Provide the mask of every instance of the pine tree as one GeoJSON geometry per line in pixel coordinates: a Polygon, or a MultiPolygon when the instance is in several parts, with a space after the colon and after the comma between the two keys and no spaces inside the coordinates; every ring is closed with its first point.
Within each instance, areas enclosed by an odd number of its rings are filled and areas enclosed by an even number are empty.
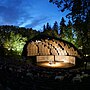
{"type": "Polygon", "coordinates": [[[45,27],[45,24],[43,27],[43,34],[45,35],[52,36],[52,29],[50,25],[49,24],[48,22],[45,27]]]}
{"type": "Polygon", "coordinates": [[[66,32],[67,35],[66,35],[68,39],[68,41],[73,43],[73,29],[71,21],[69,20],[67,25],[66,32]]]}
{"type": "Polygon", "coordinates": [[[57,21],[55,21],[53,26],[53,30],[58,34],[58,25],[57,21]]]}
{"type": "Polygon", "coordinates": [[[44,24],[43,29],[44,32],[46,30],[46,26],[44,24]]]}
{"type": "Polygon", "coordinates": [[[63,38],[65,37],[65,31],[66,27],[64,18],[62,17],[60,24],[60,37],[63,38]]]}
{"type": "Polygon", "coordinates": [[[49,30],[47,31],[51,30],[51,27],[48,22],[46,25],[46,30],[49,30]]]}

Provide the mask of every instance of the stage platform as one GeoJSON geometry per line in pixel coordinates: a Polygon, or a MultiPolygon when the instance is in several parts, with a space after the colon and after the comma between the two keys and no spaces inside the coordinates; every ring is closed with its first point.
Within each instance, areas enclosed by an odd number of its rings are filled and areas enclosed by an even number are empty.
{"type": "Polygon", "coordinates": [[[75,65],[70,63],[62,62],[39,62],[35,64],[38,66],[48,68],[68,68],[76,66],[75,65]]]}

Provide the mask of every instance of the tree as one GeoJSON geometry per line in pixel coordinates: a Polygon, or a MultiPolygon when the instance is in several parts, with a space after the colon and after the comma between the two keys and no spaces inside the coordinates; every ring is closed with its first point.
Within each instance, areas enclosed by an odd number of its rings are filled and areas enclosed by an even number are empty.
{"type": "Polygon", "coordinates": [[[64,17],[62,17],[60,24],[60,37],[63,39],[65,36],[66,27],[64,17]]]}
{"type": "Polygon", "coordinates": [[[73,26],[70,20],[69,20],[67,25],[66,28],[66,34],[68,35],[66,35],[68,39],[69,42],[74,43],[73,40],[73,26]]]}
{"type": "Polygon", "coordinates": [[[46,30],[49,30],[47,31],[51,30],[51,27],[48,22],[46,25],[46,30]]]}
{"type": "Polygon", "coordinates": [[[86,20],[86,17],[89,12],[90,8],[90,0],[49,0],[49,2],[53,2],[51,3],[56,4],[59,9],[60,7],[60,9],[63,13],[65,10],[69,10],[71,12],[67,14],[67,17],[72,17],[73,22],[74,20],[75,22],[76,18],[79,18],[84,21],[86,20]]]}
{"type": "Polygon", "coordinates": [[[71,18],[72,18],[72,19],[74,26],[74,31],[76,32],[78,45],[79,46],[81,47],[82,45],[83,49],[83,54],[84,52],[87,47],[88,46],[89,48],[90,39],[89,41],[90,37],[88,34],[90,31],[90,26],[89,28],[90,24],[90,0],[49,0],[49,2],[50,2],[57,5],[57,6],[60,10],[60,11],[64,12],[65,10],[69,10],[68,15],[67,13],[66,17],[71,18]],[[86,43],[87,45],[85,45],[86,43]]]}
{"type": "Polygon", "coordinates": [[[58,35],[58,25],[57,21],[55,21],[53,27],[53,31],[55,31],[58,35]]]}
{"type": "Polygon", "coordinates": [[[46,26],[44,24],[43,29],[44,32],[46,30],[46,26]]]}
{"type": "Polygon", "coordinates": [[[21,37],[23,36],[19,34],[15,34],[14,32],[11,32],[10,35],[11,36],[7,38],[5,42],[4,40],[4,48],[8,49],[8,51],[12,52],[10,51],[15,52],[16,52],[17,55],[21,55],[22,51],[27,39],[26,37],[21,37]]]}
{"type": "Polygon", "coordinates": [[[83,41],[84,35],[83,37],[84,32],[83,31],[83,26],[84,28],[82,20],[78,19],[77,18],[73,26],[74,28],[74,30],[76,33],[77,40],[78,46],[79,47],[83,45],[83,41]]]}
{"type": "Polygon", "coordinates": [[[5,51],[3,45],[1,43],[0,48],[0,57],[4,57],[5,55],[5,51]]]}
{"type": "Polygon", "coordinates": [[[52,29],[50,25],[49,24],[48,22],[45,27],[45,24],[44,26],[43,30],[44,28],[43,33],[45,35],[52,36],[52,29]]]}

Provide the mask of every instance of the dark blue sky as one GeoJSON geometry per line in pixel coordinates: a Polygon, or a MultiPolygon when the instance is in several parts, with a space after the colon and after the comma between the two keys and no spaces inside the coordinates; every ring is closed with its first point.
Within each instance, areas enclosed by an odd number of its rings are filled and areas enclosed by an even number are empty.
{"type": "Polygon", "coordinates": [[[43,25],[47,23],[48,22],[49,22],[51,26],[52,26],[55,21],[61,22],[60,21],[63,15],[64,18],[66,14],[66,12],[62,13],[59,10],[54,4],[50,3],[49,4],[49,0],[0,0],[0,25],[13,25],[22,27],[26,27],[35,29],[39,30],[42,29],[43,25]]]}

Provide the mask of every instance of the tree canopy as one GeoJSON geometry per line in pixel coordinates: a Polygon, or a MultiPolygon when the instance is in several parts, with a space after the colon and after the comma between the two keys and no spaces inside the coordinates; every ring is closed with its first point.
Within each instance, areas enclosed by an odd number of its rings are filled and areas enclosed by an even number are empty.
{"type": "Polygon", "coordinates": [[[49,0],[49,2],[50,2],[57,5],[58,9],[59,7],[61,11],[64,12],[65,10],[69,10],[70,11],[67,15],[68,18],[72,17],[73,22],[74,20],[75,22],[76,18],[79,18],[84,21],[85,21],[87,16],[88,16],[88,13],[90,16],[90,1],[88,0],[49,0]]]}
{"type": "Polygon", "coordinates": [[[73,22],[73,30],[76,34],[77,38],[76,36],[76,42],[78,42],[78,46],[81,47],[82,47],[83,51],[83,53],[87,53],[87,49],[88,50],[90,51],[90,0],[50,0],[48,1],[54,4],[59,8],[61,12],[65,12],[63,11],[68,10],[68,14],[65,16],[70,19],[71,18],[73,22]]]}

